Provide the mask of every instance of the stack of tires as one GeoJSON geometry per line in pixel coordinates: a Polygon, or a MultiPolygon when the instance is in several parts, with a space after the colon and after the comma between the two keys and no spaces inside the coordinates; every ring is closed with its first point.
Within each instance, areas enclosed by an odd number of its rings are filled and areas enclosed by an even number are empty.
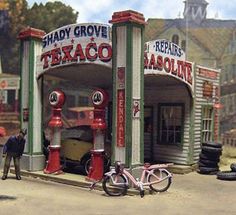
{"type": "Polygon", "coordinates": [[[221,171],[217,173],[217,179],[224,180],[236,180],[236,163],[233,163],[230,165],[231,171],[221,171]]]}
{"type": "Polygon", "coordinates": [[[218,164],[220,160],[220,157],[222,153],[222,145],[219,143],[212,142],[208,142],[206,143],[202,143],[202,150],[199,156],[198,167],[198,173],[203,174],[216,174],[219,170],[219,166],[218,164]]]}

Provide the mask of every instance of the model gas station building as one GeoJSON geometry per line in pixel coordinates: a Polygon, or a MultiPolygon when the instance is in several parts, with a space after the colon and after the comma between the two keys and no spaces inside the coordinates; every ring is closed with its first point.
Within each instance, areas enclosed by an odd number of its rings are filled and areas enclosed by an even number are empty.
{"type": "MultiPolygon", "coordinates": [[[[183,165],[192,165],[196,163],[201,149],[201,142],[218,141],[219,137],[219,113],[218,106],[220,93],[219,88],[219,70],[203,67],[187,61],[184,51],[178,46],[170,41],[158,39],[144,43],[145,27],[146,23],[143,15],[134,11],[121,11],[113,14],[110,24],[87,23],[67,25],[46,34],[41,30],[30,28],[22,30],[19,35],[21,43],[21,126],[28,129],[25,151],[22,161],[22,168],[30,171],[45,170],[45,160],[42,150],[43,96],[49,96],[42,93],[44,75],[49,75],[75,81],[81,86],[95,91],[99,89],[106,91],[109,96],[109,102],[112,102],[112,161],[120,161],[128,167],[140,166],[144,161],[159,162],[170,162],[183,165]]],[[[60,148],[60,125],[54,133],[54,147],[60,148]]],[[[98,93],[94,98],[95,104],[103,96],[98,93]]],[[[94,147],[98,150],[103,145],[94,147]]]]}

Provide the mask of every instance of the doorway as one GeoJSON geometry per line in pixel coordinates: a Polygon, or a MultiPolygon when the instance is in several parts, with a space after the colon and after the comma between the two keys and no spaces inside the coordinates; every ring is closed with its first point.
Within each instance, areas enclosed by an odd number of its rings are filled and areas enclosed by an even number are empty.
{"type": "Polygon", "coordinates": [[[144,109],[144,162],[152,162],[153,160],[153,155],[152,151],[153,145],[153,107],[151,106],[145,106],[144,109]]]}

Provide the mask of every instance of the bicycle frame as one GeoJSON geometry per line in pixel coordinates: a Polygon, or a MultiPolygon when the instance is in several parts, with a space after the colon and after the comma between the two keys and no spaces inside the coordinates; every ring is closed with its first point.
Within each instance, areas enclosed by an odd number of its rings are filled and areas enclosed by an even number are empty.
{"type": "MultiPolygon", "coordinates": [[[[136,180],[133,176],[128,170],[124,168],[120,174],[121,175],[123,175],[126,181],[126,186],[129,186],[129,180],[131,181],[133,185],[139,188],[143,189],[143,186],[149,186],[153,184],[155,184],[167,179],[167,178],[172,177],[172,174],[163,167],[167,167],[172,164],[155,164],[157,165],[152,165],[148,167],[145,167],[144,165],[142,172],[140,180],[138,179],[136,180]],[[158,176],[154,174],[154,170],[157,170],[155,169],[159,169],[160,173],[164,172],[168,175],[167,176],[163,178],[158,176]],[[152,182],[148,182],[148,178],[151,174],[156,180],[152,182]]],[[[114,169],[111,170],[111,171],[104,174],[110,176],[113,184],[119,186],[119,185],[123,185],[123,183],[120,183],[113,179],[112,175],[116,173],[114,169]]]]}
{"type": "Polygon", "coordinates": [[[167,176],[162,178],[163,177],[159,177],[153,173],[155,169],[150,170],[146,169],[143,169],[140,180],[138,178],[138,180],[133,177],[133,175],[126,170],[124,168],[123,175],[124,175],[128,178],[125,179],[129,178],[129,179],[132,183],[134,185],[137,187],[146,186],[150,186],[152,184],[158,183],[166,179],[167,178],[172,177],[171,173],[164,169],[159,168],[160,172],[166,172],[167,174],[167,176]],[[152,182],[148,182],[148,178],[151,174],[156,180],[152,182]]]}

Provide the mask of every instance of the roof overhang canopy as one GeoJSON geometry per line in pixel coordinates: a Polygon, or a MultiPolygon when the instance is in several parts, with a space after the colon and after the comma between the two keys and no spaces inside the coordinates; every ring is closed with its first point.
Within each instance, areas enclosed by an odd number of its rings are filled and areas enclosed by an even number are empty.
{"type": "Polygon", "coordinates": [[[74,64],[60,67],[48,70],[42,74],[47,75],[54,76],[65,80],[69,80],[74,82],[79,85],[77,86],[95,87],[107,89],[111,89],[112,87],[112,71],[111,67],[99,65],[97,64],[85,63],[87,64],[74,64]]]}

